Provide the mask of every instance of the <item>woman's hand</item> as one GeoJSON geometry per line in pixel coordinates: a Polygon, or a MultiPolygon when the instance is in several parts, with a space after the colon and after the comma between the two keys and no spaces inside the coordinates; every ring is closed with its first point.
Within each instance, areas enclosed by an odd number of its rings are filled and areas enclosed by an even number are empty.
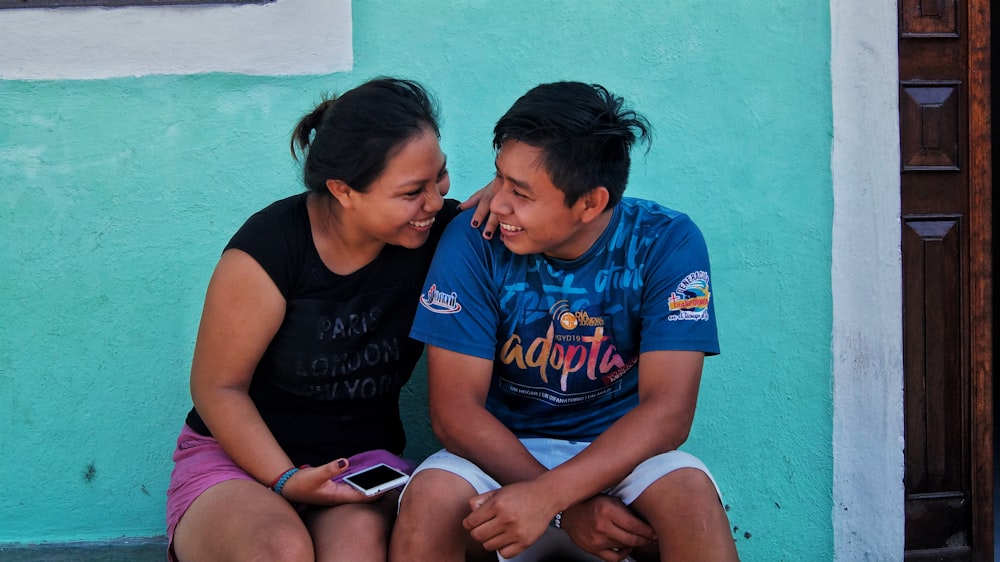
{"type": "Polygon", "coordinates": [[[471,224],[472,228],[477,228],[481,225],[485,225],[483,228],[483,237],[487,239],[491,239],[498,225],[498,221],[494,216],[490,214],[489,207],[494,194],[493,185],[493,181],[491,181],[481,188],[466,200],[459,205],[459,209],[466,210],[475,206],[476,210],[473,216],[471,224]]]}
{"type": "Polygon", "coordinates": [[[330,480],[350,468],[347,459],[339,459],[318,467],[308,467],[302,468],[288,479],[281,491],[281,495],[290,501],[298,503],[314,505],[337,505],[349,503],[370,503],[380,498],[381,494],[373,496],[366,496],[348,484],[330,480]]]}

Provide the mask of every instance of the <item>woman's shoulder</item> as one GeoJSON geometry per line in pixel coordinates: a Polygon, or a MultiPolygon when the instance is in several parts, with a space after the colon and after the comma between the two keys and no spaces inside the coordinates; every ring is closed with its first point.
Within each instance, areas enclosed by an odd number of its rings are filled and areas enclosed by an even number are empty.
{"type": "Polygon", "coordinates": [[[280,199],[271,203],[253,215],[264,215],[272,218],[289,217],[289,216],[300,217],[307,213],[306,203],[309,192],[303,192],[280,199]]]}
{"type": "Polygon", "coordinates": [[[238,238],[254,238],[258,236],[273,236],[276,231],[297,234],[304,225],[308,226],[308,213],[306,205],[306,199],[307,193],[300,193],[273,202],[248,217],[237,234],[238,238]]]}
{"type": "Polygon", "coordinates": [[[272,278],[284,295],[294,279],[299,266],[310,253],[311,238],[309,233],[308,212],[306,208],[306,194],[302,193],[276,201],[253,214],[231,238],[225,249],[239,249],[248,254],[259,263],[272,278]]]}

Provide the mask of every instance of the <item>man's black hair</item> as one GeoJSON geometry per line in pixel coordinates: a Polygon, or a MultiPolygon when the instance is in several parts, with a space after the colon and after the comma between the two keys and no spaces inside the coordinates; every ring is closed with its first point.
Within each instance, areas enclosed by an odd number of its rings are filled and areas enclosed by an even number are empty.
{"type": "Polygon", "coordinates": [[[493,145],[498,152],[505,141],[516,140],[542,150],[542,164],[556,187],[564,192],[566,204],[571,206],[582,196],[599,186],[604,186],[610,194],[608,209],[620,202],[628,180],[631,148],[638,139],[649,144],[652,129],[644,117],[625,107],[624,100],[600,85],[577,82],[556,82],[537,86],[519,98],[495,126],[493,145]]]}

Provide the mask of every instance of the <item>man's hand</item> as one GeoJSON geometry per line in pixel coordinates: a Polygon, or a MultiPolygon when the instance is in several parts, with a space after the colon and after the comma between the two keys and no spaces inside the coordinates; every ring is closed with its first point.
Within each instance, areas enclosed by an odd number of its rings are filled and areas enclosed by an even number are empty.
{"type": "Polygon", "coordinates": [[[635,548],[648,546],[657,540],[652,528],[636,515],[617,498],[601,494],[565,510],[561,518],[561,526],[575,544],[583,550],[607,562],[619,562],[625,559],[635,548]]]}
{"type": "Polygon", "coordinates": [[[473,538],[480,543],[486,550],[495,551],[507,558],[511,558],[523,552],[543,535],[559,508],[550,504],[546,495],[531,482],[520,482],[471,498],[469,505],[473,512],[464,519],[463,525],[473,538]]]}

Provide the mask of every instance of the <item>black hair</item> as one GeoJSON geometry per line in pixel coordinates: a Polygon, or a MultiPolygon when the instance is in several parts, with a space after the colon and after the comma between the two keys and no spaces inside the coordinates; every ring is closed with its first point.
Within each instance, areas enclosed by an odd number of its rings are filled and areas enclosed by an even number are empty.
{"type": "Polygon", "coordinates": [[[424,88],[417,82],[395,78],[379,77],[337,96],[324,99],[313,111],[302,118],[293,132],[289,148],[297,161],[296,147],[300,150],[305,158],[303,179],[307,188],[314,192],[329,194],[325,183],[330,179],[342,181],[356,191],[365,192],[384,170],[390,157],[408,140],[420,135],[428,128],[440,139],[436,105],[424,88]]]}
{"type": "Polygon", "coordinates": [[[542,164],[556,187],[564,193],[566,204],[571,206],[582,196],[599,186],[604,186],[609,192],[609,209],[620,201],[628,181],[631,148],[638,139],[645,142],[648,150],[652,128],[643,116],[625,107],[624,100],[600,85],[577,82],[556,82],[537,86],[521,96],[497,123],[494,129],[493,147],[498,152],[506,140],[517,140],[542,150],[542,164]]]}

